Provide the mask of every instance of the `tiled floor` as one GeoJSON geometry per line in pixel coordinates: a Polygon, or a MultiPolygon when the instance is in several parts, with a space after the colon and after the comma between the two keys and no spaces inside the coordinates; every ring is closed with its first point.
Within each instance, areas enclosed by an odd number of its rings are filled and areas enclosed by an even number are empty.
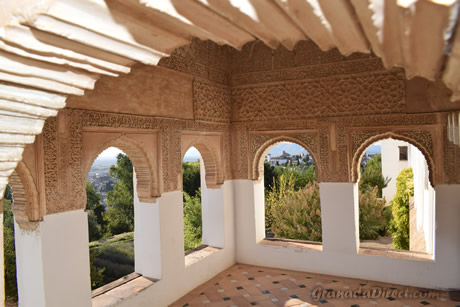
{"type": "Polygon", "coordinates": [[[398,298],[392,296],[394,291],[407,291],[408,295],[424,289],[412,288],[397,285],[361,280],[300,272],[238,264],[222,272],[209,281],[193,290],[170,306],[177,307],[212,306],[241,306],[319,306],[323,307],[332,306],[363,307],[373,306],[398,307],[417,306],[460,307],[460,302],[449,301],[447,293],[439,291],[439,298],[398,298]],[[364,298],[367,289],[375,289],[388,290],[390,294],[385,297],[371,298],[364,298]],[[337,293],[346,296],[361,288],[361,292],[356,292],[356,298],[327,298],[337,293]],[[316,300],[312,293],[316,294],[320,293],[318,289],[322,290],[325,296],[316,300]],[[335,291],[345,291],[340,293],[335,291]]]}

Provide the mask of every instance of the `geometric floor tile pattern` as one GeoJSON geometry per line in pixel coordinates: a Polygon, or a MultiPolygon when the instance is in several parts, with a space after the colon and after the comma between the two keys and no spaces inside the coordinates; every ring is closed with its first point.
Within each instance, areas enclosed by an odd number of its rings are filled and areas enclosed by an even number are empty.
{"type": "Polygon", "coordinates": [[[460,303],[449,300],[447,292],[436,291],[378,282],[348,278],[270,268],[240,264],[235,264],[181,298],[170,306],[177,307],[184,307],[207,306],[211,307],[230,306],[248,307],[253,306],[299,306],[304,307],[309,306],[366,307],[377,306],[394,307],[436,306],[441,307],[460,307],[460,303]]]}

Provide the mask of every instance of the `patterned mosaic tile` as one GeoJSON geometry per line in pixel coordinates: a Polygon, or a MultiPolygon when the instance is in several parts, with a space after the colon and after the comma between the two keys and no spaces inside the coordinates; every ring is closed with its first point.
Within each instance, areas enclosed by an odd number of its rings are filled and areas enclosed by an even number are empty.
{"type": "Polygon", "coordinates": [[[243,307],[248,306],[293,307],[366,307],[378,306],[389,307],[421,307],[425,306],[448,307],[460,307],[460,303],[449,300],[447,292],[435,291],[391,284],[318,274],[298,272],[272,268],[267,268],[241,264],[236,264],[227,270],[220,273],[209,281],[198,287],[171,305],[173,307],[195,307],[199,306],[212,307],[243,307]]]}

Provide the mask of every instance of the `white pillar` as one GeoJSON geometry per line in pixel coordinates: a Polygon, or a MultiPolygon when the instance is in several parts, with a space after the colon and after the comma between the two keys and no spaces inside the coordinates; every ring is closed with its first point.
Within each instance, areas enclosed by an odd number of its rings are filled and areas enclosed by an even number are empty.
{"type": "MultiPolygon", "coordinates": [[[[4,269],[4,248],[2,248],[2,251],[0,257],[0,298],[1,302],[5,302],[5,296],[4,269]]],[[[4,228],[3,221],[3,211],[1,211],[0,214],[0,223],[1,227],[0,232],[0,238],[1,246],[4,247],[4,243],[3,238],[4,238],[3,231],[3,226],[4,228]]],[[[0,194],[0,202],[3,202],[3,194],[0,194]]],[[[4,193],[4,191],[0,191],[0,193],[4,193]]]]}
{"type": "Polygon", "coordinates": [[[223,186],[217,189],[208,189],[206,183],[204,161],[200,157],[200,171],[201,193],[202,219],[202,242],[203,244],[215,247],[224,248],[224,226],[225,222],[224,217],[224,195],[223,186]]]}
{"type": "Polygon", "coordinates": [[[322,227],[322,233],[323,251],[350,254],[356,254],[359,247],[359,215],[358,210],[359,206],[358,189],[357,184],[353,183],[319,183],[321,207],[322,227]]]}
{"type": "Polygon", "coordinates": [[[91,295],[88,238],[88,226],[87,213],[82,210],[61,213],[46,216],[34,231],[20,229],[15,222],[15,235],[19,307],[29,306],[38,307],[45,306],[50,307],[73,306],[78,307],[91,306],[91,295]]]}
{"type": "Polygon", "coordinates": [[[159,201],[152,203],[144,203],[139,201],[137,190],[137,182],[135,173],[133,170],[134,190],[134,246],[135,268],[135,272],[151,278],[160,279],[162,274],[161,267],[161,255],[160,232],[160,216],[159,201]]]}

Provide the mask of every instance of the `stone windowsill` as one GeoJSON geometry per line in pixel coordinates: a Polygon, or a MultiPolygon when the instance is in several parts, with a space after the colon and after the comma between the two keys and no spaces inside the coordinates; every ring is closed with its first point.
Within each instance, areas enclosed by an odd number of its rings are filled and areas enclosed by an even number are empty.
{"type": "Polygon", "coordinates": [[[185,254],[185,267],[187,267],[214,253],[222,249],[218,248],[217,248],[205,245],[202,245],[192,250],[187,251],[185,254]]]}
{"type": "Polygon", "coordinates": [[[310,241],[294,240],[286,239],[270,238],[266,238],[257,243],[266,246],[272,246],[281,247],[299,250],[305,250],[322,251],[323,247],[321,242],[310,241]]]}
{"type": "Polygon", "coordinates": [[[157,280],[144,277],[137,273],[132,273],[101,287],[92,291],[92,307],[107,306],[112,305],[116,303],[140,292],[144,290],[154,284],[157,280]]]}
{"type": "Polygon", "coordinates": [[[388,249],[382,248],[360,247],[357,254],[363,255],[380,256],[398,259],[412,260],[419,261],[434,262],[433,256],[431,254],[420,252],[402,250],[388,249]]]}

